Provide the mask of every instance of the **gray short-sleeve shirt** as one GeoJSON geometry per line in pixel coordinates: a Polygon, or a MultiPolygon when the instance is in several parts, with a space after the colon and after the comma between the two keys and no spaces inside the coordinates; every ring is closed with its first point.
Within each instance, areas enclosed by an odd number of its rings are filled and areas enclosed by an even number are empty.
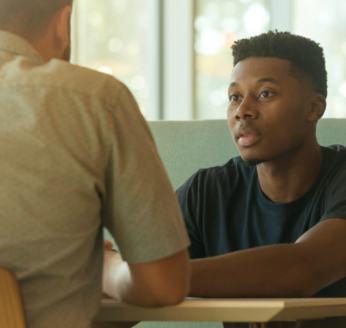
{"type": "Polygon", "coordinates": [[[15,35],[0,30],[0,209],[0,265],[12,269],[18,277],[23,293],[29,328],[76,328],[89,327],[91,319],[97,312],[100,301],[103,253],[102,226],[107,227],[114,237],[125,260],[134,263],[150,262],[172,255],[188,247],[189,242],[178,204],[148,127],[128,89],[113,77],[56,60],[46,63],[29,43],[15,35]]]}

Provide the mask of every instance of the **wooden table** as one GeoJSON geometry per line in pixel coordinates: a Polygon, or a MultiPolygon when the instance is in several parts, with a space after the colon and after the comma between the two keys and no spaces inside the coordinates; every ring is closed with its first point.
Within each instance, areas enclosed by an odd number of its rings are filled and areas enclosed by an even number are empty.
{"type": "MultiPolygon", "coordinates": [[[[314,320],[332,317],[346,317],[346,298],[312,299],[307,299],[190,299],[177,306],[155,309],[135,307],[111,300],[104,300],[97,316],[94,320],[104,322],[130,322],[153,321],[195,321],[234,323],[248,323],[247,327],[257,327],[261,328],[270,327],[294,327],[283,323],[288,322],[294,322],[302,320],[314,320]]],[[[227,327],[236,327],[236,325],[228,324],[223,324],[227,327]]],[[[317,327],[317,321],[312,321],[316,324],[310,327],[317,327]]],[[[346,327],[346,318],[342,327],[346,327]]],[[[325,326],[331,328],[331,323],[325,326]]]]}

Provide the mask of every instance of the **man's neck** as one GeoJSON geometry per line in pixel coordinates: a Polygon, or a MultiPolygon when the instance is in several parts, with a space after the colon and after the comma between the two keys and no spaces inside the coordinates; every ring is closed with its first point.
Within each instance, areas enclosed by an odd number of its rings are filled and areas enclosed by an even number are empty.
{"type": "Polygon", "coordinates": [[[265,195],[274,203],[287,203],[293,201],[301,196],[308,191],[315,181],[320,171],[323,159],[323,156],[321,148],[316,141],[313,145],[303,147],[296,152],[287,156],[287,157],[268,162],[263,163],[257,166],[258,175],[261,188],[265,195]]]}
{"type": "Polygon", "coordinates": [[[54,42],[54,38],[52,28],[46,30],[45,35],[34,37],[28,37],[19,29],[9,27],[2,30],[9,32],[18,36],[22,38],[28,42],[39,54],[45,62],[49,62],[53,58],[59,59],[63,59],[60,53],[56,49],[54,42]]]}

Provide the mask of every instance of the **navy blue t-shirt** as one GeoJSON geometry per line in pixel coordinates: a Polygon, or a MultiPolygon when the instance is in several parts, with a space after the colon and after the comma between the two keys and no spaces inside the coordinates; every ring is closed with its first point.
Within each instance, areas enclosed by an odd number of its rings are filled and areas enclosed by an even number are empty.
{"type": "MultiPolygon", "coordinates": [[[[312,187],[303,195],[292,202],[281,204],[276,204],[270,201],[261,190],[256,167],[247,167],[241,157],[232,158],[226,165],[200,170],[195,174],[177,191],[177,195],[191,240],[190,253],[192,259],[211,257],[256,247],[276,244],[295,243],[300,236],[321,221],[330,218],[337,218],[346,219],[346,148],[337,144],[329,147],[322,147],[323,155],[323,160],[320,172],[312,187]]],[[[346,297],[346,277],[314,295],[318,297],[346,297]]]]}

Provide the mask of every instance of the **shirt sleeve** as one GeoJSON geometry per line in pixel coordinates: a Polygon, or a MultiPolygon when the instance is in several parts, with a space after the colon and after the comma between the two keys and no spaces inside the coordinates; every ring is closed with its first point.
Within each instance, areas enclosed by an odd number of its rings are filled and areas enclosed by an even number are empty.
{"type": "Polygon", "coordinates": [[[115,104],[109,111],[111,115],[108,123],[110,150],[105,179],[106,183],[103,211],[103,224],[114,237],[124,260],[133,263],[142,263],[154,261],[170,256],[188,248],[190,243],[173,188],[157,151],[155,143],[148,126],[139,110],[138,106],[131,93],[125,86],[121,85],[115,104]]]}
{"type": "Polygon", "coordinates": [[[346,164],[344,164],[336,173],[332,179],[328,187],[327,195],[326,200],[325,211],[322,217],[321,221],[330,218],[335,218],[346,219],[346,164]]]}
{"type": "Polygon", "coordinates": [[[190,257],[193,259],[204,258],[206,257],[202,234],[200,231],[198,221],[198,214],[199,188],[199,184],[198,173],[196,173],[179,188],[176,193],[178,199],[185,223],[187,231],[191,241],[191,244],[189,248],[190,257]]]}

